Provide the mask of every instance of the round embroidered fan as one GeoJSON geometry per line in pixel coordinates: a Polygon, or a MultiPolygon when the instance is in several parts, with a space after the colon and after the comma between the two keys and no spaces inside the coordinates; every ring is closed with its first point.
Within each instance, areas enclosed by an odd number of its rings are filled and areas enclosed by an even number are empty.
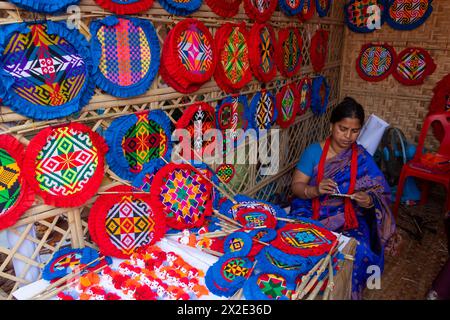
{"type": "Polygon", "coordinates": [[[141,12],[146,11],[151,8],[153,4],[153,0],[95,0],[96,3],[103,8],[113,12],[120,15],[135,14],[141,12]]]}
{"type": "MultiPolygon", "coordinates": [[[[182,117],[177,122],[176,129],[186,129],[189,133],[191,141],[191,155],[186,155],[180,154],[185,158],[196,159],[201,157],[206,147],[213,147],[215,143],[214,137],[209,140],[203,139],[205,134],[208,130],[216,128],[215,109],[208,104],[203,102],[197,102],[190,106],[184,111],[182,117]]],[[[179,143],[183,144],[183,137],[180,137],[179,143]]]]}
{"type": "Polygon", "coordinates": [[[297,89],[300,95],[300,101],[298,111],[298,115],[302,115],[306,113],[306,111],[310,108],[312,100],[312,82],[311,78],[307,77],[306,77],[299,81],[299,83],[297,89]]]}
{"type": "MultiPolygon", "coordinates": [[[[88,264],[93,261],[99,258],[99,253],[95,250],[88,247],[81,249],[74,249],[67,247],[54,253],[52,258],[45,266],[42,272],[42,278],[48,281],[58,279],[63,277],[69,274],[77,267],[88,264]]],[[[99,264],[99,262],[95,262],[90,265],[90,268],[94,267],[99,264]]]]}
{"type": "Polygon", "coordinates": [[[174,28],[170,30],[164,42],[163,49],[164,54],[161,57],[161,65],[159,71],[164,81],[176,90],[183,93],[191,93],[197,90],[212,77],[215,69],[218,57],[213,37],[209,31],[203,23],[195,19],[188,18],[178,22],[174,28]]]}
{"type": "Polygon", "coordinates": [[[96,193],[104,176],[104,156],[107,150],[106,144],[103,138],[88,127],[77,123],[53,127],[49,127],[41,131],[31,140],[26,152],[23,169],[27,181],[37,194],[41,196],[46,204],[61,207],[76,207],[82,205],[96,193]]]}
{"type": "Polygon", "coordinates": [[[313,78],[312,96],[311,109],[315,115],[321,115],[325,113],[328,105],[330,92],[330,87],[327,82],[325,77],[321,76],[313,78]]]}
{"type": "Polygon", "coordinates": [[[241,257],[248,255],[252,248],[253,241],[251,236],[245,232],[239,231],[232,233],[226,237],[223,244],[224,246],[224,253],[230,256],[241,257]]]}
{"type": "Polygon", "coordinates": [[[354,32],[363,33],[368,33],[372,32],[376,30],[376,24],[375,26],[376,19],[379,19],[378,22],[380,27],[384,22],[384,16],[382,13],[384,9],[383,5],[381,0],[353,0],[345,6],[344,10],[346,22],[349,29],[354,32]],[[380,14],[378,17],[375,10],[379,10],[380,14]]]}
{"type": "Polygon", "coordinates": [[[263,24],[255,23],[250,31],[249,51],[250,55],[250,65],[254,75],[260,82],[270,82],[275,76],[277,71],[276,66],[275,53],[277,45],[275,34],[273,28],[270,24],[263,24]]]}
{"type": "Polygon", "coordinates": [[[160,5],[168,12],[175,15],[184,16],[190,15],[199,9],[203,1],[204,0],[159,0],[160,5]]]}
{"type": "Polygon", "coordinates": [[[46,13],[52,14],[64,12],[69,6],[78,4],[80,0],[10,0],[8,1],[20,7],[33,12],[46,13]]]}
{"type": "Polygon", "coordinates": [[[277,122],[281,128],[288,128],[293,123],[298,112],[300,101],[300,96],[295,85],[292,83],[283,87],[276,97],[276,106],[278,110],[277,122]]]}
{"type": "Polygon", "coordinates": [[[54,119],[64,117],[79,111],[87,104],[93,95],[95,86],[91,78],[92,63],[87,41],[77,30],[69,30],[64,23],[47,21],[43,24],[22,23],[0,28],[0,50],[1,54],[0,63],[0,72],[2,79],[0,83],[0,98],[3,99],[3,103],[19,114],[38,120],[54,119]]]}
{"type": "Polygon", "coordinates": [[[127,186],[117,186],[106,191],[111,194],[105,194],[98,197],[91,209],[88,221],[88,226],[90,234],[94,242],[97,243],[102,254],[119,258],[129,258],[138,248],[156,243],[166,232],[166,221],[164,215],[156,207],[151,200],[150,194],[134,194],[132,188],[127,186]]]}
{"type": "Polygon", "coordinates": [[[212,211],[212,184],[199,171],[189,164],[177,164],[171,163],[160,169],[154,177],[151,189],[152,202],[155,206],[156,210],[165,214],[167,223],[170,227],[178,230],[195,228],[203,225],[206,217],[211,215],[212,211]]]}
{"type": "MultiPolygon", "coordinates": [[[[239,257],[232,256],[228,254],[225,254],[215,263],[208,270],[212,269],[212,275],[214,283],[218,285],[222,290],[226,289],[228,294],[232,294],[242,287],[248,276],[253,266],[253,262],[248,258],[243,256],[239,257]]],[[[207,282],[207,288],[214,293],[218,290],[211,290],[207,282]]]]}
{"type": "MultiPolygon", "coordinates": [[[[442,79],[437,83],[433,90],[434,94],[429,107],[429,114],[446,112],[450,111],[450,73],[442,79]]],[[[441,125],[438,125],[438,123],[432,123],[433,132],[436,138],[441,141],[444,135],[444,131],[441,125]]]]}
{"type": "Polygon", "coordinates": [[[434,73],[436,69],[436,65],[433,60],[429,53],[425,50],[421,48],[408,48],[399,53],[397,60],[397,64],[393,72],[393,75],[396,80],[405,85],[411,86],[414,85],[422,85],[427,77],[434,73]]]}
{"type": "Polygon", "coordinates": [[[303,0],[303,5],[302,9],[298,15],[299,20],[302,22],[304,22],[311,19],[313,17],[316,10],[315,5],[315,0],[303,0]]]}
{"type": "Polygon", "coordinates": [[[278,69],[284,77],[292,77],[296,75],[299,71],[301,67],[302,61],[302,56],[301,52],[302,48],[302,39],[298,30],[298,29],[292,27],[280,29],[278,36],[278,44],[276,53],[277,63],[278,69]]]}
{"type": "Polygon", "coordinates": [[[305,0],[279,0],[279,7],[283,13],[284,13],[288,16],[292,16],[297,15],[302,11],[303,7],[303,1],[305,0]]]}
{"type": "Polygon", "coordinates": [[[215,36],[215,42],[219,57],[219,61],[214,72],[214,78],[219,87],[226,93],[235,92],[245,86],[252,78],[249,58],[248,33],[245,26],[245,23],[239,24],[226,23],[217,30],[215,36]]]}
{"type": "Polygon", "coordinates": [[[246,13],[249,18],[257,22],[262,23],[270,19],[277,7],[277,0],[244,0],[244,8],[246,13]]]}
{"type": "Polygon", "coordinates": [[[213,12],[222,17],[229,18],[235,16],[239,11],[239,7],[242,1],[243,0],[205,0],[206,4],[210,7],[213,12]]]}
{"type": "Polygon", "coordinates": [[[428,18],[431,14],[433,10],[432,4],[432,0],[386,0],[386,6],[385,15],[387,22],[393,29],[404,30],[411,30],[416,28],[423,24],[428,18]]]}
{"type": "Polygon", "coordinates": [[[0,138],[0,230],[5,229],[15,224],[20,217],[26,210],[30,208],[34,201],[34,193],[24,178],[23,169],[23,160],[25,155],[25,151],[23,146],[17,139],[10,135],[1,133],[0,138]]]}
{"type": "Polygon", "coordinates": [[[170,159],[172,147],[171,134],[171,122],[167,115],[161,110],[152,110],[120,117],[113,121],[105,134],[106,140],[110,149],[106,156],[106,159],[112,171],[122,179],[131,181],[142,171],[143,165],[151,160],[163,158],[170,159]]]}
{"type": "Polygon", "coordinates": [[[325,64],[328,52],[328,41],[329,35],[328,31],[322,29],[318,29],[312,38],[311,41],[310,53],[312,65],[315,72],[321,72],[325,64]]]}
{"type": "Polygon", "coordinates": [[[98,87],[110,94],[115,96],[124,98],[131,97],[143,94],[149,89],[158,71],[159,66],[160,48],[159,41],[154,28],[152,24],[146,20],[133,18],[119,18],[115,16],[111,16],[104,19],[92,22],[90,26],[90,31],[93,36],[91,40],[91,50],[94,64],[93,77],[98,87]]]}
{"type": "Polygon", "coordinates": [[[262,90],[261,92],[257,92],[253,98],[250,105],[250,124],[251,128],[255,129],[259,135],[259,130],[265,130],[269,129],[276,120],[278,115],[277,110],[275,106],[275,99],[271,93],[266,90],[262,90]]]}
{"type": "Polygon", "coordinates": [[[379,45],[370,43],[363,46],[356,62],[356,69],[360,77],[365,80],[374,82],[386,79],[394,70],[396,66],[397,60],[395,49],[391,46],[387,44],[381,44],[379,45]]]}
{"type": "Polygon", "coordinates": [[[291,295],[294,291],[296,286],[294,282],[288,282],[284,277],[280,275],[275,273],[270,273],[262,272],[257,275],[251,276],[245,283],[243,289],[244,291],[244,295],[247,300],[290,300],[291,295]]]}
{"type": "Polygon", "coordinates": [[[217,127],[225,134],[230,134],[231,136],[226,135],[224,139],[231,139],[235,140],[235,146],[241,143],[244,137],[244,133],[249,126],[249,118],[247,97],[244,95],[239,96],[228,96],[219,103],[216,108],[216,115],[217,127]]]}
{"type": "Polygon", "coordinates": [[[271,243],[274,247],[286,253],[290,254],[299,255],[303,257],[313,257],[328,254],[331,249],[336,237],[332,232],[315,224],[305,222],[305,223],[288,224],[281,228],[277,232],[278,234],[276,239],[271,243]]]}
{"type": "Polygon", "coordinates": [[[221,182],[225,183],[229,183],[233,178],[235,176],[236,170],[233,164],[221,164],[216,170],[216,174],[219,178],[221,182]]]}
{"type": "Polygon", "coordinates": [[[316,0],[316,4],[315,2],[317,12],[320,18],[321,17],[326,17],[330,11],[332,4],[332,0],[316,0]]]}
{"type": "Polygon", "coordinates": [[[225,215],[237,221],[246,229],[253,229],[262,227],[271,228],[275,228],[277,224],[276,217],[283,217],[286,215],[284,210],[279,207],[263,201],[261,200],[257,200],[241,195],[235,196],[236,204],[229,200],[223,202],[219,210],[221,214],[225,215]]]}

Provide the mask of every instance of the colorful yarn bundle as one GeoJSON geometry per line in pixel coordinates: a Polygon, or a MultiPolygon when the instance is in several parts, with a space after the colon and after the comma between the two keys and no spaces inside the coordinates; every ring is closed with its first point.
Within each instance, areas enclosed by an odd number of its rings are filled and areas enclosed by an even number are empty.
{"type": "Polygon", "coordinates": [[[64,23],[47,21],[43,23],[21,23],[13,24],[0,28],[0,50],[2,54],[0,60],[0,74],[2,78],[0,85],[0,96],[4,104],[19,114],[38,120],[54,119],[68,116],[81,110],[90,100],[94,92],[95,85],[92,79],[92,61],[86,38],[77,30],[69,30],[64,23]]]}
{"type": "Polygon", "coordinates": [[[266,83],[272,80],[275,76],[277,71],[275,55],[276,54],[277,42],[273,28],[270,24],[265,24],[255,23],[250,30],[249,43],[250,65],[254,75],[259,81],[266,83]]]}
{"type": "Polygon", "coordinates": [[[23,163],[25,154],[25,150],[23,146],[17,139],[10,135],[1,133],[0,138],[0,230],[7,228],[15,224],[20,217],[31,207],[34,201],[34,193],[27,182],[24,177],[24,171],[23,163]]]}
{"type": "Polygon", "coordinates": [[[96,3],[103,8],[120,15],[134,14],[146,11],[151,8],[153,4],[153,0],[95,0],[96,3]]]}
{"type": "Polygon", "coordinates": [[[89,232],[93,241],[97,244],[102,254],[122,258],[128,258],[140,247],[156,243],[166,232],[166,220],[162,212],[158,210],[152,202],[149,194],[141,194],[133,193],[133,188],[126,186],[116,186],[108,190],[107,193],[98,197],[91,209],[88,221],[89,232]]]}
{"type": "Polygon", "coordinates": [[[131,97],[143,94],[149,89],[158,71],[159,66],[160,48],[159,41],[153,26],[149,21],[141,19],[111,16],[100,20],[93,21],[90,25],[90,31],[93,36],[91,39],[91,49],[94,67],[93,70],[94,79],[98,87],[112,95],[123,98],[131,97]]]}
{"type": "Polygon", "coordinates": [[[276,107],[278,111],[277,122],[281,128],[287,128],[292,125],[298,112],[300,104],[300,95],[294,83],[290,83],[292,84],[285,85],[281,90],[276,96],[276,107]]]}
{"type": "Polygon", "coordinates": [[[78,123],[49,127],[41,131],[30,141],[23,164],[23,171],[28,182],[34,191],[41,196],[46,204],[59,207],[77,207],[82,205],[96,193],[104,176],[104,156],[108,149],[103,138],[86,126],[78,123]]]}
{"type": "Polygon", "coordinates": [[[179,92],[184,93],[191,93],[197,90],[212,77],[218,60],[218,56],[212,35],[203,23],[195,19],[188,18],[178,22],[174,28],[170,30],[164,42],[163,50],[164,54],[161,57],[161,64],[159,72],[166,83],[179,92]]]}

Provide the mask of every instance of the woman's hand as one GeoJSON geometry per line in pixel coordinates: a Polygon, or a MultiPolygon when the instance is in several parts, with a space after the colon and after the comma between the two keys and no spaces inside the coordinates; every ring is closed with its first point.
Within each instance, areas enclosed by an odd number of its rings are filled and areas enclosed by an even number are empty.
{"type": "Polygon", "coordinates": [[[318,186],[318,191],[319,195],[327,194],[331,194],[336,193],[337,189],[337,183],[331,179],[325,179],[321,181],[318,186]]]}
{"type": "Polygon", "coordinates": [[[365,208],[369,208],[373,206],[372,198],[365,192],[359,191],[361,192],[357,192],[352,195],[352,199],[356,201],[357,204],[361,207],[365,208]]]}

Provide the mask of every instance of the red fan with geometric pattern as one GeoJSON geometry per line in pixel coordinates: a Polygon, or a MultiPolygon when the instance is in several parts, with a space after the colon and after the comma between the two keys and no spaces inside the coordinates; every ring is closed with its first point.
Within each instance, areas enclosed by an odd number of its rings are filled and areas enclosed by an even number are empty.
{"type": "Polygon", "coordinates": [[[276,98],[276,106],[278,110],[277,122],[281,128],[288,128],[295,120],[296,115],[297,115],[300,103],[300,95],[295,86],[292,82],[291,84],[285,85],[277,95],[276,98]]]}
{"type": "Polygon", "coordinates": [[[277,71],[275,58],[277,43],[276,37],[273,28],[270,24],[263,24],[255,23],[250,31],[250,39],[249,43],[250,57],[250,63],[254,75],[260,82],[270,82],[275,76],[277,71]]]}
{"type": "Polygon", "coordinates": [[[270,19],[277,7],[278,1],[276,0],[244,0],[244,8],[246,13],[249,18],[257,22],[262,23],[270,19]]]}
{"type": "Polygon", "coordinates": [[[320,72],[324,67],[328,52],[328,41],[329,35],[328,31],[322,29],[318,29],[314,35],[311,40],[310,55],[313,68],[315,72],[320,72]]]}
{"type": "Polygon", "coordinates": [[[301,115],[305,113],[310,108],[312,99],[312,79],[308,77],[304,77],[306,78],[301,79],[297,87],[300,97],[300,101],[298,111],[298,115],[301,115]]]}
{"type": "Polygon", "coordinates": [[[423,84],[425,80],[429,75],[433,74],[436,69],[436,65],[433,60],[431,56],[425,49],[415,47],[413,48],[408,48],[404,50],[398,55],[396,68],[394,70],[393,75],[396,80],[405,85],[411,86],[415,85],[419,85],[423,84]]]}
{"type": "Polygon", "coordinates": [[[298,29],[293,27],[287,27],[289,28],[284,28],[279,31],[278,38],[277,52],[276,57],[277,61],[278,69],[283,76],[288,78],[296,75],[299,71],[301,67],[302,61],[302,39],[298,29]]]}
{"type": "Polygon", "coordinates": [[[107,191],[108,194],[101,195],[94,204],[91,209],[88,221],[89,231],[94,242],[97,243],[102,254],[122,258],[128,258],[139,248],[145,245],[151,245],[158,241],[166,233],[166,223],[165,216],[152,204],[150,195],[133,193],[132,187],[126,186],[116,186],[107,191]]]}

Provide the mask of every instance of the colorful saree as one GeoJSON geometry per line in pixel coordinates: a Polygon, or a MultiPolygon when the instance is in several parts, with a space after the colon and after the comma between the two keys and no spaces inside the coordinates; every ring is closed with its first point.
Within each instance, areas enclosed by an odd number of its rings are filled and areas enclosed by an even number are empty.
{"type": "MultiPolygon", "coordinates": [[[[367,209],[360,207],[353,200],[352,202],[358,221],[357,229],[343,230],[345,220],[344,215],[344,197],[325,195],[320,197],[320,212],[319,219],[328,229],[342,233],[347,236],[355,238],[359,242],[356,251],[352,281],[352,299],[361,299],[363,290],[366,286],[366,282],[369,276],[373,275],[373,272],[368,272],[368,266],[378,265],[382,273],[384,265],[384,249],[389,239],[395,231],[395,222],[390,207],[390,189],[383,175],[370,155],[363,147],[357,146],[357,174],[355,192],[364,191],[370,195],[373,201],[374,207],[367,209]]],[[[350,185],[350,167],[352,151],[350,147],[339,155],[326,160],[323,179],[332,178],[338,185],[341,193],[347,193],[350,185]]],[[[294,217],[298,216],[311,218],[313,214],[312,201],[296,198],[292,203],[290,215],[294,217]]],[[[315,165],[309,185],[316,185],[318,170],[318,165],[315,165]]]]}

